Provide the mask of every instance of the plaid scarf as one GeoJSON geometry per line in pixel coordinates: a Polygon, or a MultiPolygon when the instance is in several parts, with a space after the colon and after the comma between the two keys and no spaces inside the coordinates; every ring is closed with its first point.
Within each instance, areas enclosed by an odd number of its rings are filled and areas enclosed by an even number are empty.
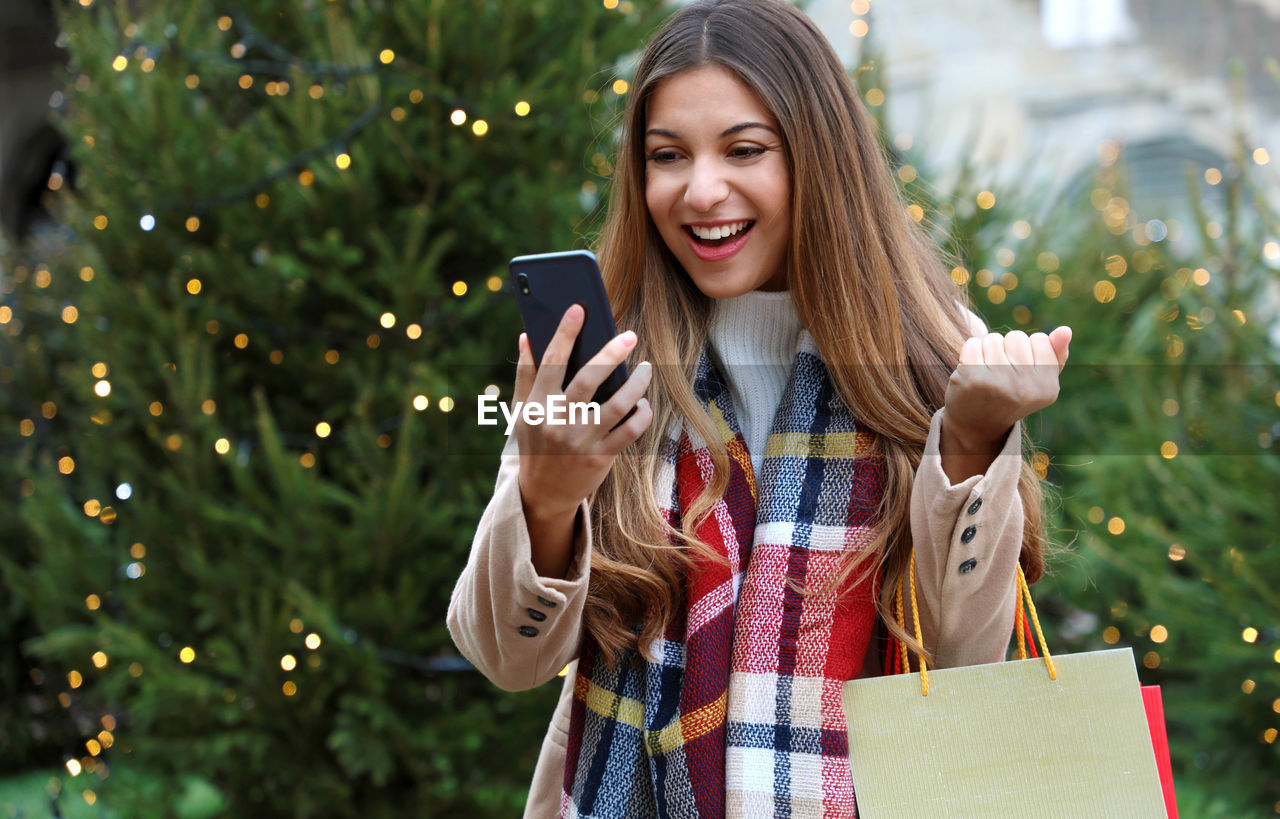
{"type": "MultiPolygon", "coordinates": [[[[725,494],[695,533],[728,563],[701,559],[687,572],[684,609],[652,647],[653,663],[634,652],[609,669],[588,641],[580,657],[571,716],[561,810],[565,817],[700,817],[741,816],[855,817],[841,688],[860,671],[876,615],[871,581],[822,595],[806,595],[799,589],[827,587],[850,551],[868,547],[884,485],[882,460],[868,456],[871,434],[862,432],[835,390],[812,338],[803,331],[800,349],[773,424],[757,482],[724,377],[704,349],[694,388],[713,420],[730,455],[731,476],[725,494]]],[[[656,497],[671,499],[666,518],[678,529],[681,509],[689,507],[714,474],[711,453],[690,428],[671,431],[656,497]]]]}

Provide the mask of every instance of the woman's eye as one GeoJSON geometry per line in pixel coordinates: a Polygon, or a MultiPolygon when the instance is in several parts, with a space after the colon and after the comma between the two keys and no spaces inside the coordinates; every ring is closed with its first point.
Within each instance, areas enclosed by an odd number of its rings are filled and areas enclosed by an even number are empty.
{"type": "Polygon", "coordinates": [[[739,147],[731,150],[730,155],[736,158],[750,158],[764,153],[767,149],[760,147],[739,147]]]}
{"type": "Polygon", "coordinates": [[[678,157],[677,153],[670,151],[660,151],[662,150],[651,153],[646,157],[647,161],[658,163],[665,163],[675,161],[678,157]]]}

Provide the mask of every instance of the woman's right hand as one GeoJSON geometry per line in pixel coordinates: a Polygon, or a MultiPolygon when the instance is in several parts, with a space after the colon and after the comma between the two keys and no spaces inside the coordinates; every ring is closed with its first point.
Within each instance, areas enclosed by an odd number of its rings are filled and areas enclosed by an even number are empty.
{"type": "MultiPolygon", "coordinates": [[[[643,434],[654,417],[648,401],[643,397],[652,379],[652,364],[643,361],[609,400],[601,404],[599,424],[528,425],[522,413],[515,426],[519,456],[519,485],[534,552],[534,564],[540,575],[563,577],[569,565],[574,523],[579,504],[601,485],[619,453],[643,434]],[[618,424],[634,407],[635,412],[624,423],[618,424]]],[[[536,368],[527,335],[520,334],[515,401],[547,406],[548,395],[559,394],[570,353],[586,316],[582,307],[574,304],[566,311],[540,363],[536,368]]],[[[637,339],[631,330],[612,338],[563,388],[566,403],[591,401],[598,387],[634,349],[637,339]]]]}

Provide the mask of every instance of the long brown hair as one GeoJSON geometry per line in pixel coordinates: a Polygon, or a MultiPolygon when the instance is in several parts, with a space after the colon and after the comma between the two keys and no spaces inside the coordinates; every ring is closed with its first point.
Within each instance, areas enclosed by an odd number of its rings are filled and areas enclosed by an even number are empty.
{"type": "MultiPolygon", "coordinates": [[[[644,138],[647,102],[662,80],[711,63],[726,67],[751,88],[780,124],[792,181],[792,227],[784,274],[796,309],[823,356],[838,392],[863,429],[874,433],[887,478],[874,547],[852,557],[843,577],[856,570],[884,572],[878,604],[882,620],[898,637],[915,642],[897,628],[889,604],[911,554],[909,506],[914,473],[921,460],[932,414],[942,405],[948,379],[968,331],[965,292],[953,284],[937,247],[908,215],[868,116],[850,79],[823,35],[802,13],[781,0],[700,0],[678,11],[649,44],[638,64],[625,114],[607,217],[596,249],[619,328],[637,332],[636,358],[656,364],[648,395],[655,417],[647,434],[621,454],[592,501],[595,542],[584,625],[610,664],[624,648],[646,652],[684,602],[681,575],[691,554],[708,548],[691,535],[726,490],[729,459],[691,384],[706,337],[712,301],[696,288],[664,243],[646,208],[644,138]],[[682,531],[672,531],[661,515],[653,486],[673,424],[689,423],[714,454],[715,477],[689,509],[682,509],[682,531]]],[[[1034,471],[1024,462],[1019,489],[1026,517],[1022,561],[1032,582],[1043,572],[1041,494],[1034,471]]]]}

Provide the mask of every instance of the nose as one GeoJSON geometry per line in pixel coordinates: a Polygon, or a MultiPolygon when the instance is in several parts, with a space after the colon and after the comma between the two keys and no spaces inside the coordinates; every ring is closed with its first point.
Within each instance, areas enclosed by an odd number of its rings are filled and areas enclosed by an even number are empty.
{"type": "Polygon", "coordinates": [[[697,212],[709,212],[716,205],[725,200],[729,194],[730,187],[722,169],[713,160],[693,161],[687,182],[684,198],[687,205],[697,212]]]}

